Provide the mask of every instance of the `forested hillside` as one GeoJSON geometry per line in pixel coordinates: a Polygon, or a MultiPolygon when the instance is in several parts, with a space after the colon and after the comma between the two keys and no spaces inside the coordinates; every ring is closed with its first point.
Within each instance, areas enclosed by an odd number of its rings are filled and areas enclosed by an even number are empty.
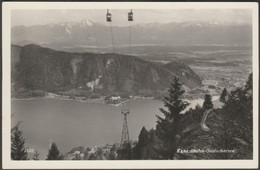
{"type": "Polygon", "coordinates": [[[23,47],[12,46],[12,83],[13,95],[16,96],[27,90],[40,90],[44,92],[51,92],[55,93],[60,92],[65,92],[69,94],[71,90],[77,91],[77,95],[85,96],[91,93],[104,94],[117,94],[147,95],[152,96],[158,94],[162,94],[166,92],[169,83],[173,80],[175,76],[178,76],[187,88],[194,88],[201,85],[201,78],[187,66],[180,63],[173,63],[167,66],[157,64],[143,60],[137,57],[126,55],[108,53],[104,54],[86,53],[71,53],[53,50],[35,45],[28,45],[23,47]]]}

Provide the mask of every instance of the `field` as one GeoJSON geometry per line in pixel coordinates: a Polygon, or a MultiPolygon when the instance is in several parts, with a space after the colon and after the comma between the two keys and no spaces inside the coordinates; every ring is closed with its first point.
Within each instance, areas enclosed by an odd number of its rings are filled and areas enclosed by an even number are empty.
{"type": "Polygon", "coordinates": [[[141,58],[163,64],[172,61],[179,61],[184,63],[191,67],[203,80],[203,85],[211,88],[212,89],[217,89],[221,90],[225,87],[230,90],[236,87],[240,87],[247,79],[248,75],[252,72],[252,51],[251,47],[247,46],[201,46],[183,47],[179,46],[170,48],[162,47],[162,49],[155,47],[157,49],[157,53],[154,51],[150,51],[150,47],[147,53],[139,56],[141,58]]]}

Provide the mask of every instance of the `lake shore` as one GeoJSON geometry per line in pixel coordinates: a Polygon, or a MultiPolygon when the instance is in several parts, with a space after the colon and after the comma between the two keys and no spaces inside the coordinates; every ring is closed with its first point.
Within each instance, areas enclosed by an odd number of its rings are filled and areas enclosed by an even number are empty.
{"type": "Polygon", "coordinates": [[[133,96],[130,96],[132,97],[125,99],[127,98],[121,98],[119,95],[120,98],[116,100],[110,99],[106,99],[106,96],[102,96],[98,98],[92,98],[94,99],[82,97],[76,97],[61,95],[53,93],[47,93],[45,96],[41,97],[37,97],[19,98],[11,98],[11,100],[29,100],[46,99],[50,99],[67,100],[72,100],[80,102],[90,103],[94,103],[105,104],[115,106],[121,106],[127,102],[131,102],[130,101],[139,99],[144,100],[150,100],[155,98],[153,97],[133,96]]]}
{"type": "MultiPolygon", "coordinates": [[[[100,96],[102,97],[92,99],[83,97],[74,97],[56,94],[54,93],[48,93],[43,97],[39,97],[19,98],[13,98],[10,100],[24,100],[22,101],[28,100],[47,99],[69,100],[80,102],[87,103],[91,104],[92,103],[104,104],[118,107],[123,106],[125,103],[130,102],[134,100],[155,100],[162,101],[153,97],[133,96],[132,96],[129,98],[121,98],[117,100],[110,100],[106,99],[106,96],[100,96]]],[[[204,100],[204,98],[198,98],[194,99],[181,99],[191,104],[186,108],[184,112],[191,108],[193,109],[197,106],[195,105],[199,105],[202,107],[204,100]]],[[[219,96],[214,95],[213,97],[212,95],[212,100],[214,107],[214,108],[218,108],[222,107],[222,104],[217,100],[219,100],[219,96]]]]}

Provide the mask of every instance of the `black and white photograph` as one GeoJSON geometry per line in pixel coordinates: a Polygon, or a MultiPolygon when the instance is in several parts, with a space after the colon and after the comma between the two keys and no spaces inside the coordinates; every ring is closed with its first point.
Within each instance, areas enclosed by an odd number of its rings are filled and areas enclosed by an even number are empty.
{"type": "Polygon", "coordinates": [[[3,3],[3,99],[3,146],[3,165],[7,168],[20,168],[20,162],[23,168],[52,166],[51,169],[79,166],[83,168],[106,166],[116,168],[121,167],[150,168],[154,165],[171,168],[200,167],[201,162],[205,162],[204,167],[256,167],[258,158],[258,53],[258,3],[183,3],[166,2],[168,3],[101,2],[97,3],[83,2],[13,3],[3,3]],[[195,161],[194,166],[189,161],[195,161]],[[222,163],[217,161],[231,161],[222,163]]]}

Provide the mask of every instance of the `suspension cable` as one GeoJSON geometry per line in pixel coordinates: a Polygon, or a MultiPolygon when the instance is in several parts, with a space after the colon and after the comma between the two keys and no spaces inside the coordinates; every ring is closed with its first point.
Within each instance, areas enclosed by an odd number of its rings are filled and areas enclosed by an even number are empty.
{"type": "Polygon", "coordinates": [[[98,53],[99,55],[100,53],[100,51],[97,39],[96,31],[95,24],[93,21],[93,28],[95,40],[96,46],[98,53]]]}
{"type": "Polygon", "coordinates": [[[112,25],[110,21],[110,25],[111,35],[112,49],[112,52],[115,53],[114,45],[113,32],[112,25]]]}
{"type": "MultiPolygon", "coordinates": [[[[128,70],[127,68],[128,75],[127,90],[128,94],[130,94],[130,62],[129,60],[128,63],[128,70]]],[[[131,22],[129,22],[129,56],[131,53],[131,22]]],[[[130,60],[130,58],[128,59],[130,60]]]]}
{"type": "Polygon", "coordinates": [[[98,44],[96,32],[95,24],[93,21],[93,29],[95,40],[95,42],[98,54],[97,60],[99,64],[98,64],[98,68],[101,74],[102,70],[103,69],[105,72],[105,68],[104,70],[103,65],[101,58],[99,46],[98,44]],[[101,69],[99,65],[100,63],[101,65],[102,68],[101,69]]]}
{"type": "MultiPolygon", "coordinates": [[[[131,23],[133,20],[133,15],[132,8],[131,10],[128,14],[129,29],[129,55],[131,55],[131,37],[132,39],[131,34],[131,23]]],[[[128,92],[130,95],[130,61],[128,64],[128,92]]]]}
{"type": "Polygon", "coordinates": [[[129,22],[129,54],[131,54],[131,22],[129,22]]]}

